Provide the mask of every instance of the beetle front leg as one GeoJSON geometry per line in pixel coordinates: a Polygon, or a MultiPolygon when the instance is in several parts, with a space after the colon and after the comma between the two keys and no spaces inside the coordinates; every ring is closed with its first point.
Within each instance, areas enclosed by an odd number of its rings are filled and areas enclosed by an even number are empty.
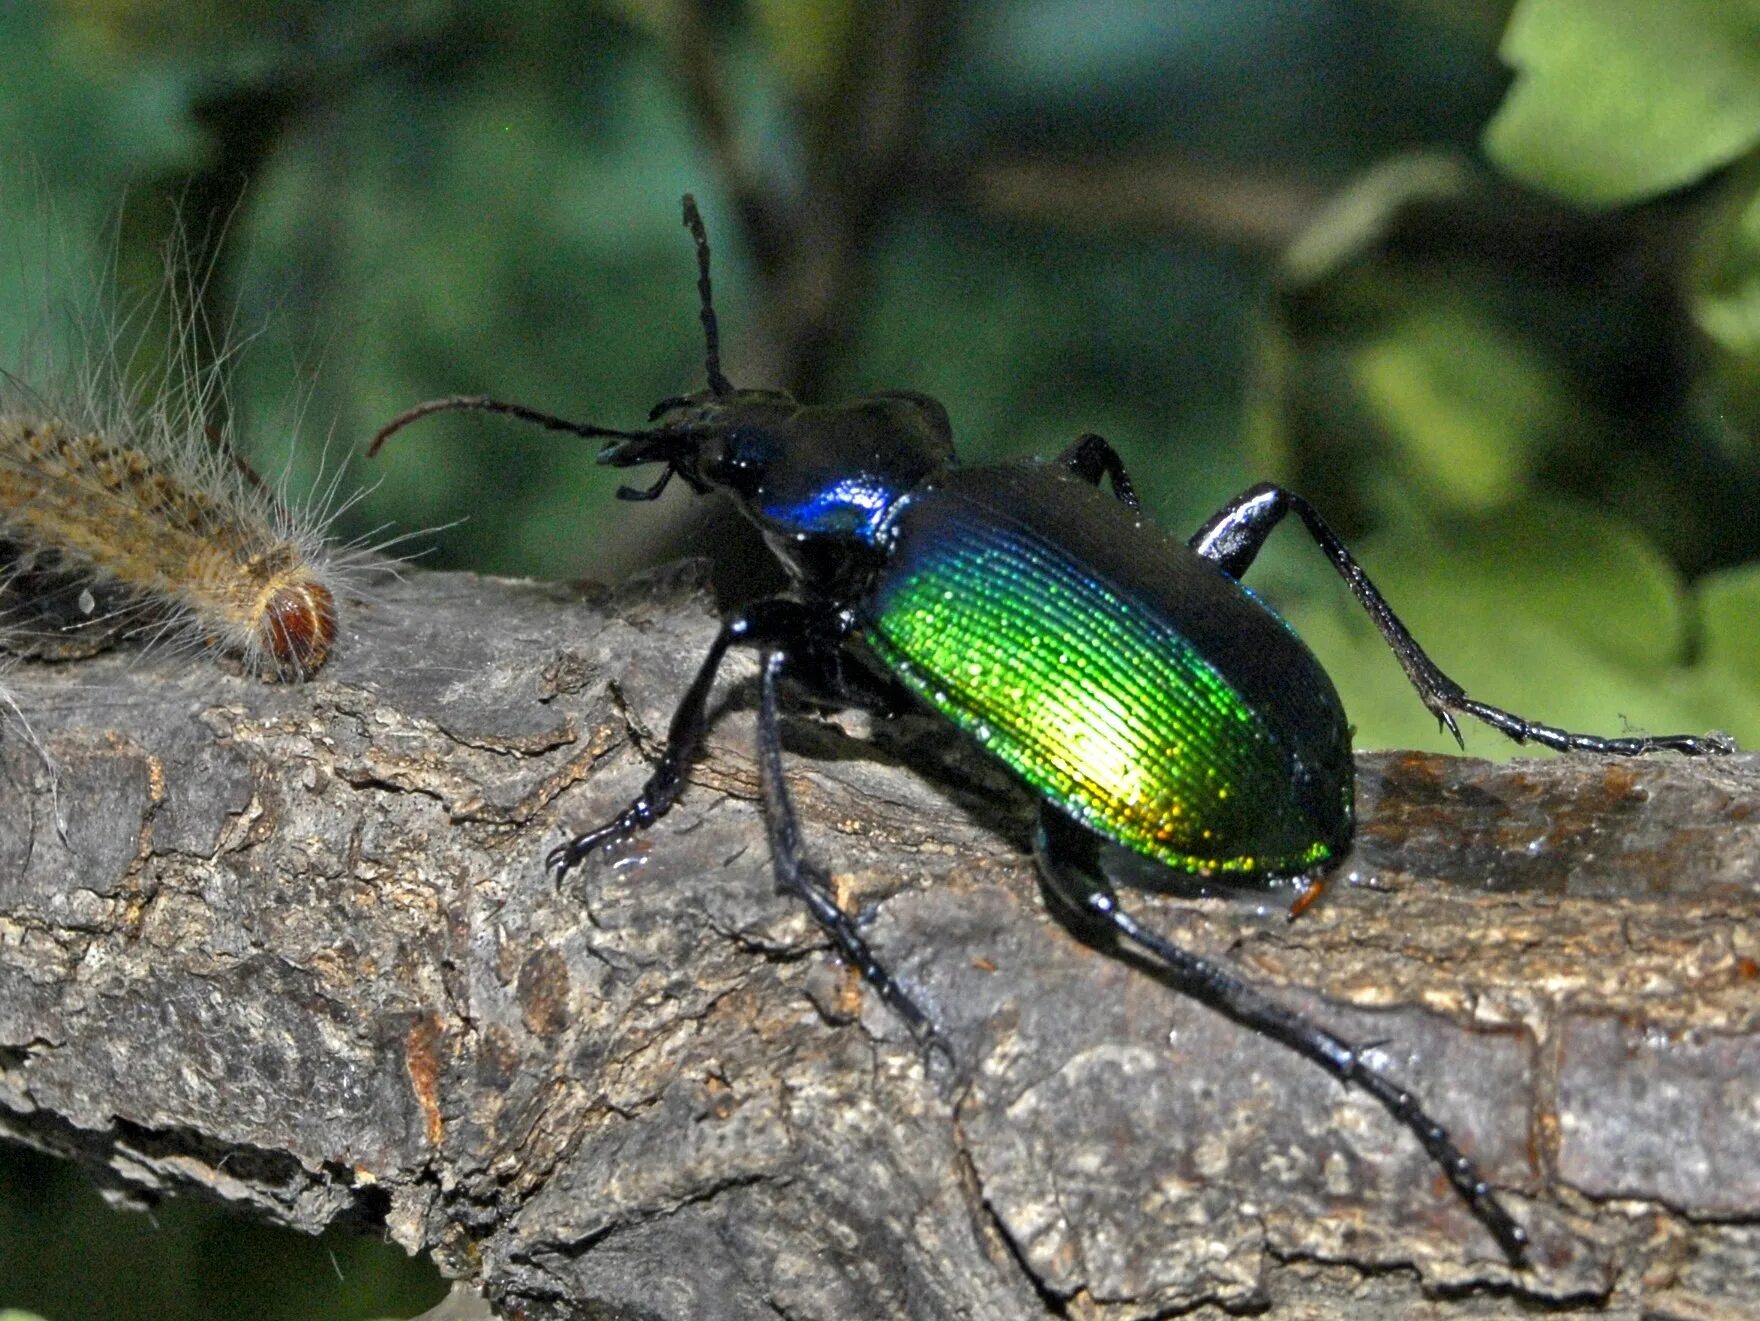
{"type": "Polygon", "coordinates": [[[1096,835],[1049,803],[1042,803],[1035,847],[1047,896],[1064,915],[1074,918],[1085,936],[1106,941],[1123,940],[1151,956],[1177,990],[1318,1064],[1341,1082],[1358,1086],[1372,1096],[1417,1139],[1499,1245],[1513,1266],[1524,1264],[1528,1234],[1503,1207],[1489,1183],[1441,1125],[1429,1117],[1415,1096],[1366,1063],[1367,1048],[1351,1044],[1255,989],[1225,967],[1185,949],[1141,925],[1120,907],[1113,887],[1101,873],[1096,835]]]}
{"type": "Polygon", "coordinates": [[[1119,501],[1134,510],[1140,508],[1140,502],[1119,455],[1109,442],[1096,433],[1084,433],[1055,461],[1078,477],[1097,487],[1105,476],[1110,478],[1114,494],[1119,501]]]}
{"type": "Polygon", "coordinates": [[[877,959],[848,914],[840,907],[825,871],[802,855],[798,823],[783,770],[778,688],[787,661],[784,652],[767,650],[761,659],[758,741],[761,796],[777,888],[798,896],[843,957],[902,1019],[925,1050],[951,1053],[929,1016],[923,1011],[877,959]]]}
{"type": "Polygon", "coordinates": [[[724,622],[672,718],[660,759],[635,800],[613,820],[550,851],[545,866],[559,878],[598,848],[616,843],[651,825],[671,808],[682,786],[684,771],[700,744],[707,724],[707,704],[717,673],[729,649],[734,645],[763,646],[786,642],[801,636],[811,626],[812,612],[802,604],[785,598],[758,602],[724,622]]]}
{"type": "Polygon", "coordinates": [[[1636,755],[1669,749],[1690,755],[1723,754],[1735,751],[1734,740],[1722,735],[1668,735],[1613,738],[1573,732],[1531,720],[1469,697],[1460,685],[1443,673],[1420,647],[1357,562],[1312,505],[1302,497],[1268,482],[1249,488],[1208,521],[1189,543],[1192,549],[1238,581],[1250,567],[1271,531],[1292,511],[1296,513],[1389,645],[1420,697],[1442,725],[1464,746],[1454,713],[1470,715],[1519,743],[1533,742],[1560,751],[1582,751],[1620,755],[1636,755]]]}

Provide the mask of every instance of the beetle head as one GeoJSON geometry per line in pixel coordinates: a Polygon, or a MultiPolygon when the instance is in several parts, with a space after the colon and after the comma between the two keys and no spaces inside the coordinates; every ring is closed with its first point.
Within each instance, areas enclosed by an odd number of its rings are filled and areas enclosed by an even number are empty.
{"type": "Polygon", "coordinates": [[[617,468],[664,462],[667,471],[647,490],[623,489],[623,498],[650,499],[675,473],[695,490],[727,490],[761,525],[786,533],[855,531],[877,509],[953,460],[951,430],[944,407],[926,395],[902,391],[875,394],[834,406],[804,406],[782,391],[732,390],[721,396],[711,391],[665,401],[655,409],[653,428],[613,440],[600,452],[599,461],[617,468]]]}
{"type": "Polygon", "coordinates": [[[923,394],[904,391],[884,392],[832,407],[805,406],[781,391],[734,388],[720,369],[718,324],[712,301],[709,244],[693,198],[683,198],[683,219],[696,247],[707,390],[661,401],[651,412],[647,431],[615,434],[598,461],[618,468],[664,463],[662,475],[648,488],[621,488],[625,499],[655,499],[674,474],[698,491],[728,490],[765,529],[789,537],[872,533],[884,509],[928,474],[952,462],[951,428],[943,405],[923,394]]]}
{"type": "Polygon", "coordinates": [[[650,428],[628,433],[601,433],[616,437],[599,451],[598,463],[620,468],[665,464],[662,475],[647,489],[621,487],[619,498],[635,500],[654,499],[675,474],[700,493],[721,487],[739,493],[743,478],[757,464],[768,463],[770,447],[754,439],[770,432],[779,421],[799,407],[784,392],[733,388],[719,373],[713,353],[711,379],[721,387],[663,400],[649,412],[650,428]]]}

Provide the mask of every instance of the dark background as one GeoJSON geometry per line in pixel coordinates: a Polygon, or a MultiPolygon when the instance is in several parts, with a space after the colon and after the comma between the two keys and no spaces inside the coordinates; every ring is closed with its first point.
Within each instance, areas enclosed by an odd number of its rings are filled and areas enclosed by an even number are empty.
{"type": "MultiPolygon", "coordinates": [[[[888,386],[924,390],[946,402],[966,461],[1053,454],[1086,429],[1116,443],[1157,519],[1185,531],[1254,479],[1283,480],[1320,504],[1436,659],[1477,696],[1576,729],[1725,730],[1760,741],[1760,516],[1760,203],[1760,7],[1749,0],[1529,0],[1515,17],[1506,0],[982,0],[865,5],[853,0],[358,3],[354,0],[72,0],[0,7],[0,346],[13,364],[69,303],[154,288],[166,235],[182,227],[213,319],[253,339],[235,367],[229,419],[259,470],[374,488],[343,517],[343,537],[436,527],[418,563],[502,574],[608,578],[713,545],[730,595],[749,588],[764,559],[737,523],[678,488],[657,506],[620,506],[586,444],[479,415],[432,419],[365,464],[362,441],[408,404],[438,394],[487,392],[580,419],[634,426],[652,401],[702,384],[691,247],[678,222],[680,193],[696,193],[711,227],[727,374],[821,401],[888,386]]],[[[406,1316],[434,1302],[441,1285],[394,1251],[340,1237],[314,1244],[177,1204],[146,1217],[108,1214],[77,1178],[31,1156],[8,1155],[0,1170],[0,1302],[60,1317],[406,1316]]],[[[1276,538],[1252,581],[1297,624],[1336,677],[1363,746],[1448,747],[1320,556],[1293,530],[1276,538]]],[[[1474,729],[1469,750],[1500,757],[1512,749],[1474,729]]]]}

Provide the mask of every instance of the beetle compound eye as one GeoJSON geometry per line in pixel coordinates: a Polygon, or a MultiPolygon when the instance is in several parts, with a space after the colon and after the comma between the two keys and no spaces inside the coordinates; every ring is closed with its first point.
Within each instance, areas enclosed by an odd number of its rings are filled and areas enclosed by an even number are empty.
{"type": "Polygon", "coordinates": [[[718,448],[718,465],[727,477],[733,478],[743,474],[750,475],[760,471],[767,465],[776,446],[773,439],[748,426],[736,426],[728,430],[722,438],[718,448]]]}

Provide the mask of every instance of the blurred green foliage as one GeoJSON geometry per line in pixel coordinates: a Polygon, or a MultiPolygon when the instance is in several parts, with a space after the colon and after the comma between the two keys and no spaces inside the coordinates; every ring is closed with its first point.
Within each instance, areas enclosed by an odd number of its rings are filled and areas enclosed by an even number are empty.
{"type": "Polygon", "coordinates": [[[1512,16],[1500,53],[1518,72],[1516,83],[1486,133],[1486,149],[1512,176],[1585,205],[1619,204],[1645,199],[1692,182],[1750,150],[1760,138],[1760,2],[1740,0],[1520,0],[1512,16]]]}
{"type": "MultiPolygon", "coordinates": [[[[1124,0],[975,0],[956,6],[817,0],[433,0],[392,8],[354,0],[67,0],[0,8],[0,149],[12,174],[0,251],[39,252],[46,227],[65,251],[56,280],[98,285],[113,254],[125,284],[150,279],[173,210],[201,241],[225,223],[212,306],[260,334],[240,366],[234,403],[261,467],[336,465],[382,422],[420,398],[480,391],[616,426],[702,379],[690,249],[678,225],[677,196],[696,191],[711,223],[727,370],[737,383],[804,385],[818,398],[905,385],[944,399],[968,462],[1052,454],[1090,428],[1115,441],[1158,520],[1189,529],[1254,479],[1281,479],[1321,505],[1442,667],[1482,699],[1584,730],[1727,730],[1760,743],[1760,162],[1760,0],[1124,0]],[[933,12],[916,47],[886,24],[933,12]],[[308,394],[298,447],[278,417],[308,394]]],[[[692,531],[705,509],[677,490],[657,506],[620,506],[588,447],[483,418],[441,417],[400,437],[363,479],[377,484],[348,531],[445,525],[425,563],[515,574],[606,576],[736,536],[692,531]]],[[[1274,539],[1251,581],[1296,623],[1335,676],[1364,746],[1448,747],[1362,615],[1312,547],[1293,530],[1274,539]]],[[[0,345],[18,340],[43,310],[41,263],[23,258],[19,295],[0,300],[0,345]]],[[[1467,730],[1475,754],[1507,755],[1495,735],[1467,730]]]]}

